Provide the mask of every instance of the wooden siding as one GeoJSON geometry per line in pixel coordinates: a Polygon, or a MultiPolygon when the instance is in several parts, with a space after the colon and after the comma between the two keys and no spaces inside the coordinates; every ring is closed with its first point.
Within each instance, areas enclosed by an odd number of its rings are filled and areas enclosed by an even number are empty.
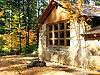
{"type": "Polygon", "coordinates": [[[64,21],[64,20],[68,19],[68,12],[63,8],[59,6],[57,7],[55,7],[51,13],[45,21],[44,23],[46,24],[55,23],[56,23],[60,21],[64,21]]]}

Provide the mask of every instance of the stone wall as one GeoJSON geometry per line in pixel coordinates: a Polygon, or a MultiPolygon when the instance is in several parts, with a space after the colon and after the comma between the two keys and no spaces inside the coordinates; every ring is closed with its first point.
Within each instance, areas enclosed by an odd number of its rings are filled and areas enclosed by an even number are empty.
{"type": "Polygon", "coordinates": [[[58,52],[56,48],[50,48],[47,52],[46,50],[45,60],[58,63],[70,65],[70,59],[69,52],[66,48],[64,51],[64,48],[59,48],[62,50],[58,50],[58,52]],[[51,50],[50,51],[50,49],[51,49],[51,50]]]}
{"type": "MultiPolygon", "coordinates": [[[[80,65],[84,65],[86,63],[88,62],[89,56],[90,56],[89,51],[86,47],[89,45],[91,45],[91,43],[87,43],[84,39],[80,34],[84,33],[85,30],[83,29],[85,29],[84,24],[84,22],[81,22],[80,25],[80,29],[79,27],[79,23],[76,22],[78,21],[73,21],[71,22],[70,31],[70,47],[59,47],[59,46],[57,47],[47,46],[47,29],[46,24],[42,25],[42,28],[40,29],[39,38],[39,47],[38,49],[39,53],[39,57],[41,60],[52,61],[50,62],[55,62],[59,63],[64,64],[75,66],[77,62],[79,64],[80,62],[80,65]]],[[[87,64],[85,65],[86,67],[87,64]]]]}
{"type": "Polygon", "coordinates": [[[44,60],[45,56],[46,44],[46,25],[45,24],[41,26],[43,27],[40,28],[39,37],[39,45],[38,49],[39,55],[40,60],[44,60]]]}
{"type": "Polygon", "coordinates": [[[47,29],[46,31],[46,25],[42,25],[42,28],[40,29],[39,38],[39,49],[38,47],[39,56],[40,60],[44,60],[54,62],[65,64],[69,64],[70,60],[68,48],[60,47],[53,47],[47,46],[47,34],[46,36],[47,32],[46,33],[47,29]]]}

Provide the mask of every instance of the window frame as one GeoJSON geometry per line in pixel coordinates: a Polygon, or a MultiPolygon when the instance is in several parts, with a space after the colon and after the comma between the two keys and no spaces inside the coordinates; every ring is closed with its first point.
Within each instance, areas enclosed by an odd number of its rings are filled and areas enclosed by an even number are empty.
{"type": "MultiPolygon", "coordinates": [[[[69,37],[66,37],[66,33],[68,31],[70,32],[70,27],[69,27],[69,29],[66,29],[67,27],[66,26],[67,24],[70,24],[66,22],[55,23],[55,24],[47,24],[47,45],[48,47],[58,47],[59,46],[59,47],[69,47],[71,45],[67,46],[67,41],[69,41],[70,40],[70,36],[69,37]],[[64,38],[60,38],[60,32],[64,32],[64,38]],[[60,29],[60,25],[61,23],[63,24],[64,23],[64,29],[60,29]],[[63,40],[64,41],[64,45],[61,45],[60,40],[63,40]],[[58,30],[56,30],[54,29],[55,27],[53,26],[58,25],[58,30]],[[55,35],[55,33],[58,33],[58,38],[55,38],[54,34],[55,35]],[[49,33],[52,33],[52,38],[49,38],[49,33]],[[54,43],[51,46],[49,40],[52,40],[52,43],[54,43]],[[56,40],[58,40],[58,45],[56,45],[55,41],[57,42],[56,40]],[[53,27],[51,28],[53,30],[49,31],[50,28],[49,27],[53,27]],[[49,25],[52,25],[52,26],[49,25]]],[[[69,25],[69,26],[71,26],[69,25]]],[[[70,44],[70,42],[69,43],[70,44]]]]}

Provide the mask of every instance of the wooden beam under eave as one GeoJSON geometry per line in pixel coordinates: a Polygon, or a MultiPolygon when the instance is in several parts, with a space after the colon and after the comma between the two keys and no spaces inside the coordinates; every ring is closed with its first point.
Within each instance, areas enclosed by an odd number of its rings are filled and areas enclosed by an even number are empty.
{"type": "Polygon", "coordinates": [[[82,34],[82,36],[83,36],[85,40],[100,40],[100,33],[95,33],[97,34],[82,34]]]}

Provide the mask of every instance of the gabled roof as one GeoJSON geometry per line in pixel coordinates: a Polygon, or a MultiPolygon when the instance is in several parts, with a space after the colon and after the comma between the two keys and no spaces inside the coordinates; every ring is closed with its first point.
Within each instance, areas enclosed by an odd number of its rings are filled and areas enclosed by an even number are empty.
{"type": "Polygon", "coordinates": [[[51,13],[54,8],[58,6],[58,3],[53,0],[49,3],[49,5],[48,6],[40,17],[39,19],[39,23],[42,24],[43,24],[48,17],[51,13]]]}

